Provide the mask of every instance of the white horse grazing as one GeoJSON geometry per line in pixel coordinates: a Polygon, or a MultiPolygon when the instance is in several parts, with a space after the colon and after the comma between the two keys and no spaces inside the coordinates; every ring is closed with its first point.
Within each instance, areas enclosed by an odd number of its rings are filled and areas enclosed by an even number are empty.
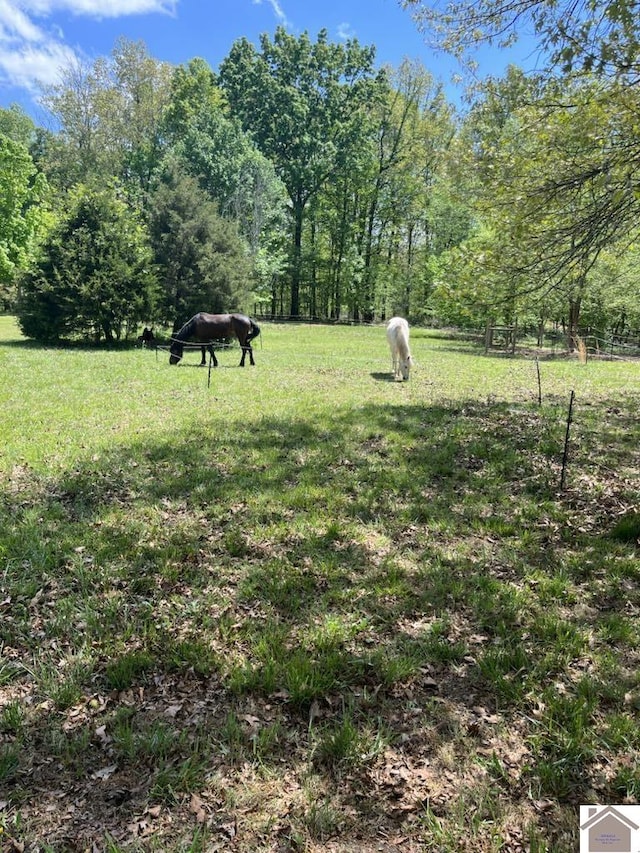
{"type": "Polygon", "coordinates": [[[408,323],[404,318],[398,317],[394,317],[389,322],[387,326],[387,338],[391,351],[393,369],[394,377],[397,381],[408,380],[412,359],[409,346],[409,327],[408,323]]]}

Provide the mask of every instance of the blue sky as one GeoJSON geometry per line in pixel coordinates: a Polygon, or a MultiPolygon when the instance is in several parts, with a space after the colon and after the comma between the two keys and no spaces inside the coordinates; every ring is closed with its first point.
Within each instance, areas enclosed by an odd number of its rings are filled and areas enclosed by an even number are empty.
{"type": "MultiPolygon", "coordinates": [[[[333,42],[355,37],[363,44],[376,46],[377,63],[398,66],[404,58],[417,59],[439,80],[445,84],[452,99],[456,92],[451,83],[452,75],[460,70],[456,62],[440,53],[434,53],[425,43],[408,12],[403,11],[396,0],[0,0],[0,107],[18,103],[39,121],[40,117],[36,103],[38,83],[56,83],[59,69],[78,60],[91,63],[98,57],[108,55],[119,37],[143,41],[152,57],[175,64],[181,64],[196,56],[203,57],[215,70],[228,53],[234,41],[244,35],[257,45],[261,32],[273,33],[279,24],[295,35],[307,31],[314,40],[320,28],[326,28],[333,42]]],[[[486,73],[500,73],[507,61],[519,61],[518,53],[508,56],[496,50],[482,55],[480,71],[486,73]]],[[[522,66],[529,60],[521,50],[522,66]]]]}

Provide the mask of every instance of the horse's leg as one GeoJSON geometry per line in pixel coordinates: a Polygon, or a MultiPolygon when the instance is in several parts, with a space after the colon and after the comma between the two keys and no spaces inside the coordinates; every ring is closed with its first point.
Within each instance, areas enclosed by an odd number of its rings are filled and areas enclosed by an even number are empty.
{"type": "Polygon", "coordinates": [[[235,330],[235,335],[241,348],[241,358],[239,366],[243,367],[245,366],[246,346],[246,332],[237,330],[235,330]]]}
{"type": "Polygon", "coordinates": [[[241,361],[239,366],[244,367],[245,365],[245,358],[248,351],[251,365],[255,365],[252,349],[250,341],[247,340],[246,334],[243,339],[239,337],[238,338],[241,347],[242,353],[241,361]]]}
{"type": "MultiPolygon", "coordinates": [[[[209,345],[208,348],[209,354],[210,352],[211,359],[213,362],[213,366],[216,367],[218,366],[218,362],[215,353],[213,346],[214,345],[209,345]]],[[[204,348],[203,348],[203,354],[204,352],[204,348]]]]}
{"type": "Polygon", "coordinates": [[[201,348],[201,361],[200,366],[206,366],[206,351],[207,347],[203,346],[201,348]]]}

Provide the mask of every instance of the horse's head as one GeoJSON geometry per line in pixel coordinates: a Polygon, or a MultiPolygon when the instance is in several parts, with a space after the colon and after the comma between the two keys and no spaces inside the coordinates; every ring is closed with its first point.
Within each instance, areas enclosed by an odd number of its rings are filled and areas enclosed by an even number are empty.
{"type": "Polygon", "coordinates": [[[409,379],[410,369],[412,364],[412,360],[411,355],[407,355],[406,358],[400,358],[400,369],[402,377],[405,381],[409,379]]]}
{"type": "Polygon", "coordinates": [[[176,364],[181,360],[183,356],[183,344],[177,341],[173,341],[170,348],[170,357],[169,362],[172,366],[176,364]]]}

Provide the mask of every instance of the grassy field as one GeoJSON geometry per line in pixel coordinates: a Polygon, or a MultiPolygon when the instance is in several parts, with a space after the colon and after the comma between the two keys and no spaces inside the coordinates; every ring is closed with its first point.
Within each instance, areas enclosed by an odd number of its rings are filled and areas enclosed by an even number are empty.
{"type": "Polygon", "coordinates": [[[578,846],[580,803],[640,802],[640,504],[640,363],[540,359],[541,406],[534,360],[484,355],[472,345],[413,329],[414,370],[408,383],[393,383],[383,328],[265,325],[255,347],[256,366],[238,369],[239,350],[224,352],[210,380],[192,352],[179,367],[169,367],[166,351],[42,348],[22,340],[11,318],[0,318],[0,847],[4,851],[383,851],[574,852],[578,846]],[[565,487],[559,485],[570,390],[576,391],[565,487]]]}

